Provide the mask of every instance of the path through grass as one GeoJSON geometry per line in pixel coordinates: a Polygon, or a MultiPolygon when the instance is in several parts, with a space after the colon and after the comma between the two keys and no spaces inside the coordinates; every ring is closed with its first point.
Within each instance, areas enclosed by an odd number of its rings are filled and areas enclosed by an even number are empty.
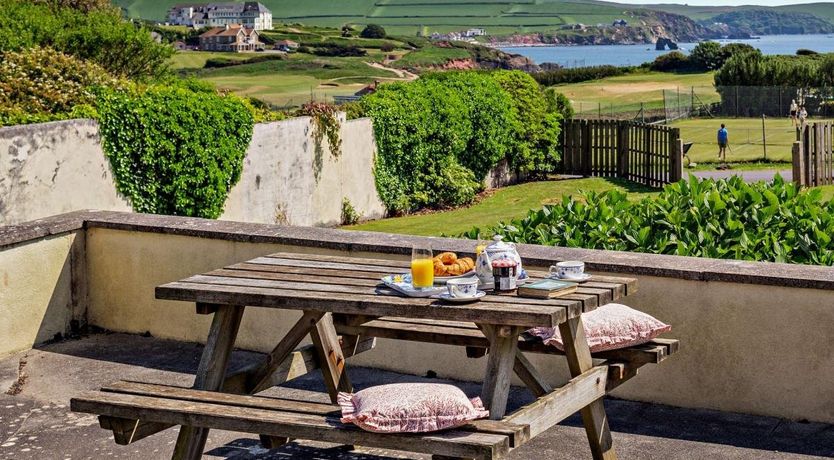
{"type": "Polygon", "coordinates": [[[474,226],[487,227],[506,220],[523,216],[531,209],[539,209],[542,205],[559,201],[566,195],[578,195],[579,191],[602,191],[616,189],[630,192],[629,197],[635,200],[656,193],[655,190],[626,181],[617,179],[588,178],[566,180],[533,182],[502,188],[472,206],[448,211],[378,220],[342,228],[348,229],[431,236],[454,235],[470,229],[474,226]]]}

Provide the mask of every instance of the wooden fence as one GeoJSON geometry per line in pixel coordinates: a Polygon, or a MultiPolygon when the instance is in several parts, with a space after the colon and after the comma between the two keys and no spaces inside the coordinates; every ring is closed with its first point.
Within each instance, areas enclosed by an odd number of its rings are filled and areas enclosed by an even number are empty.
{"type": "Polygon", "coordinates": [[[803,124],[797,131],[797,140],[794,144],[793,153],[793,179],[797,184],[810,187],[834,184],[834,143],[831,138],[834,133],[834,122],[826,121],[810,124],[803,124]]]}
{"type": "Polygon", "coordinates": [[[630,121],[574,119],[564,122],[562,132],[563,172],[567,174],[578,174],[586,176],[611,177],[620,177],[652,187],[661,187],[666,184],[679,181],[682,176],[682,146],[679,129],[630,121]]]}

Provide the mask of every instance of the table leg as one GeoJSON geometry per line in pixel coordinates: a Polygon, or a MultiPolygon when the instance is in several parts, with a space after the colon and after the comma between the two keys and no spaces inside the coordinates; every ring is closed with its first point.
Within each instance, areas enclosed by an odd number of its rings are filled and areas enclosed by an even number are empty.
{"type": "Polygon", "coordinates": [[[482,389],[482,400],[485,406],[490,412],[490,420],[500,420],[505,414],[518,344],[518,339],[522,329],[518,327],[479,325],[490,343],[486,373],[482,389]]]}
{"type": "Polygon", "coordinates": [[[317,322],[315,327],[310,330],[311,339],[316,349],[320,366],[328,392],[333,403],[337,403],[337,396],[339,392],[352,392],[353,388],[347,375],[345,358],[336,331],[331,313],[327,313],[317,322]]]}
{"type": "MultiPolygon", "coordinates": [[[[599,398],[580,410],[594,460],[613,460],[617,458],[613,447],[613,443],[603,402],[603,398],[599,398]]],[[[575,378],[593,367],[593,361],[580,317],[576,317],[569,320],[559,326],[571,375],[575,378]]]]}
{"type": "MultiPolygon", "coordinates": [[[[193,388],[212,391],[219,391],[224,381],[228,363],[240,325],[244,310],[244,306],[232,306],[224,305],[218,306],[213,318],[208,337],[199,365],[193,388]]],[[[189,426],[181,426],[172,459],[177,460],[199,460],[202,455],[209,429],[189,426]]]]}

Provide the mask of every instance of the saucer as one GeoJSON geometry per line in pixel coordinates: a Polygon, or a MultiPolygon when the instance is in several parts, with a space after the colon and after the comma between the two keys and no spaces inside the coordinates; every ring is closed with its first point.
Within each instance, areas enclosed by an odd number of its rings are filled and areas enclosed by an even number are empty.
{"type": "Polygon", "coordinates": [[[589,280],[593,275],[584,272],[581,276],[573,277],[559,277],[555,275],[549,276],[549,278],[561,280],[566,281],[581,283],[589,280]]]}
{"type": "Polygon", "coordinates": [[[452,297],[447,292],[431,297],[436,298],[444,301],[454,303],[467,303],[476,301],[486,296],[486,292],[478,290],[475,296],[471,297],[452,297]]]}

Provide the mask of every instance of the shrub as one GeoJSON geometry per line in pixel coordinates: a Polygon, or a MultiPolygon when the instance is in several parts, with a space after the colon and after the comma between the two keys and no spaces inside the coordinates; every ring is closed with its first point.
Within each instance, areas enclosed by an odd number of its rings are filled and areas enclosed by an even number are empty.
{"type": "Polygon", "coordinates": [[[390,213],[395,214],[412,211],[425,207],[437,208],[462,204],[474,200],[474,191],[480,189],[472,173],[466,174],[458,167],[457,156],[465,147],[472,134],[471,124],[466,117],[467,109],[460,96],[437,80],[427,79],[409,83],[395,83],[383,85],[374,93],[361,98],[364,114],[375,119],[373,124],[378,151],[374,166],[374,173],[378,194],[390,213]]]}
{"type": "Polygon", "coordinates": [[[796,56],[764,56],[759,51],[737,54],[730,58],[715,75],[715,86],[774,86],[819,87],[824,86],[827,78],[825,71],[821,70],[821,65],[828,56],[824,55],[796,56]]]}
{"type": "Polygon", "coordinates": [[[692,66],[700,70],[716,70],[722,66],[724,61],[724,56],[722,52],[721,46],[718,42],[710,41],[704,41],[695,46],[689,56],[692,66]]]}
{"type": "Polygon", "coordinates": [[[549,112],[555,112],[559,114],[562,120],[567,120],[572,119],[575,113],[569,98],[563,94],[556,91],[555,88],[548,88],[544,91],[546,98],[549,112]]]}
{"type": "Polygon", "coordinates": [[[341,218],[341,225],[353,225],[359,222],[362,218],[362,214],[356,211],[355,207],[352,204],[349,199],[345,197],[342,201],[341,218]]]}
{"type": "Polygon", "coordinates": [[[134,210],[138,212],[217,218],[222,212],[225,200],[230,189],[240,178],[244,156],[252,136],[253,116],[244,101],[234,96],[223,96],[203,91],[197,92],[181,86],[152,86],[144,91],[136,90],[125,92],[102,90],[99,96],[100,128],[104,147],[113,169],[118,191],[130,199],[134,210]]]}
{"type": "Polygon", "coordinates": [[[624,75],[631,72],[635,68],[627,67],[619,67],[611,65],[603,65],[599,66],[595,66],[571,68],[559,68],[537,72],[532,74],[533,78],[542,85],[549,86],[560,84],[576,83],[616,76],[624,75]]]}
{"type": "Polygon", "coordinates": [[[385,43],[380,46],[380,51],[388,53],[394,51],[395,47],[392,43],[385,43]]]}
{"type": "Polygon", "coordinates": [[[119,9],[111,8],[88,11],[58,6],[59,4],[72,2],[55,2],[56,6],[19,0],[0,0],[0,51],[17,51],[38,46],[48,46],[64,53],[95,62],[115,75],[139,79],[164,75],[168,68],[167,59],[175,53],[171,46],[155,42],[146,28],[122,21],[119,9]]]}
{"type": "Polygon", "coordinates": [[[382,26],[374,24],[369,24],[364,28],[360,34],[360,37],[365,38],[374,38],[378,39],[385,38],[387,35],[385,30],[382,26]]]}
{"type": "Polygon", "coordinates": [[[815,55],[819,54],[818,52],[813,50],[802,48],[798,49],[795,54],[799,56],[804,56],[815,55]]]}
{"type": "MultiPolygon", "coordinates": [[[[354,57],[365,56],[367,55],[367,51],[355,45],[344,45],[332,43],[329,43],[313,48],[311,53],[320,56],[354,57]]],[[[299,52],[301,52],[301,47],[299,47],[299,52]]]]}
{"type": "Polygon", "coordinates": [[[246,59],[240,60],[221,57],[207,59],[204,65],[204,68],[219,68],[235,66],[239,65],[252,64],[269,61],[282,60],[286,59],[284,55],[280,54],[259,54],[259,55],[246,59]]]}
{"type": "Polygon", "coordinates": [[[802,194],[798,187],[776,175],[772,184],[762,182],[748,184],[738,177],[717,181],[693,178],[666,186],[657,197],[648,197],[636,202],[629,201],[624,192],[583,193],[579,199],[565,196],[560,203],[529,212],[526,217],[500,224],[484,233],[475,228],[463,235],[472,238],[491,233],[502,234],[506,240],[524,243],[732,259],[834,265],[834,202],[822,200],[819,188],[802,194]]]}
{"type": "Polygon", "coordinates": [[[679,51],[673,51],[657,57],[650,66],[651,70],[663,72],[680,72],[693,70],[693,64],[686,55],[679,51]]]}
{"type": "Polygon", "coordinates": [[[515,108],[517,122],[513,126],[514,132],[509,142],[509,158],[513,166],[521,173],[553,171],[559,161],[558,143],[561,118],[558,113],[548,111],[548,104],[538,83],[528,74],[521,71],[497,71],[487,74],[492,78],[510,95],[515,108]]]}
{"type": "Polygon", "coordinates": [[[123,87],[127,83],[110,75],[99,66],[48,48],[33,48],[17,52],[6,52],[0,56],[0,115],[3,119],[2,124],[30,123],[68,118],[76,106],[84,105],[91,106],[95,98],[92,86],[123,87]]]}

